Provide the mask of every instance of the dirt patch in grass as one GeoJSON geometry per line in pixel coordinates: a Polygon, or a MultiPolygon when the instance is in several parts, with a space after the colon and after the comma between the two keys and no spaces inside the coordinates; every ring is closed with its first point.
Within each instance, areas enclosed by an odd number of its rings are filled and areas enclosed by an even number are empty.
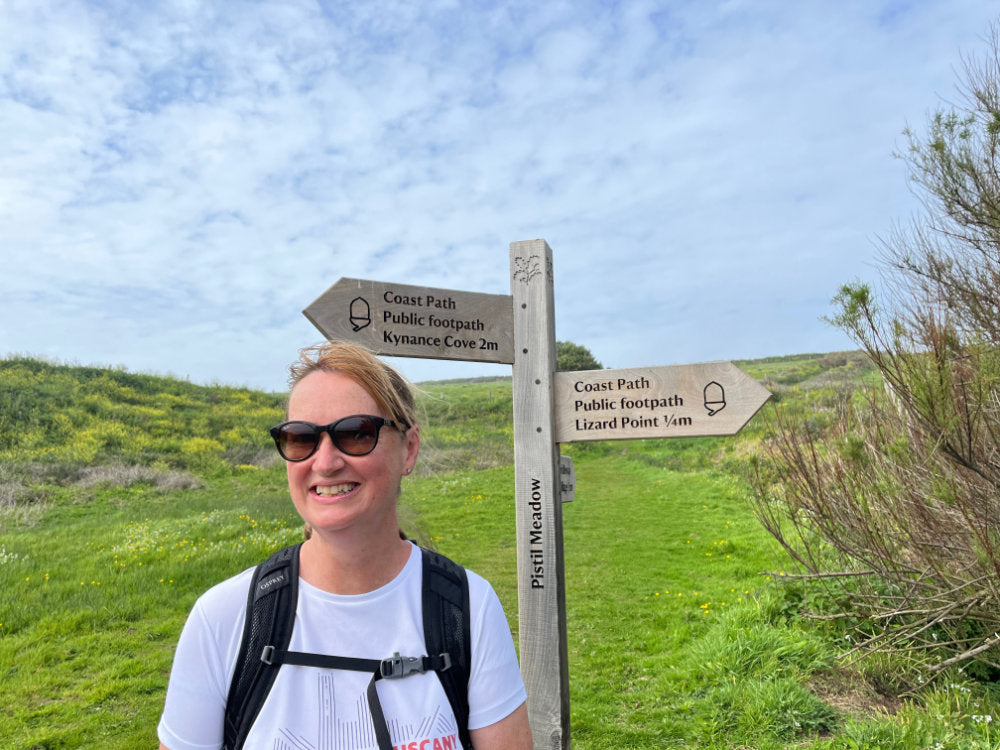
{"type": "Polygon", "coordinates": [[[807,684],[808,689],[825,703],[844,715],[868,717],[878,715],[883,716],[896,714],[904,704],[903,699],[877,688],[858,674],[848,670],[836,669],[831,671],[814,675],[807,684]]]}

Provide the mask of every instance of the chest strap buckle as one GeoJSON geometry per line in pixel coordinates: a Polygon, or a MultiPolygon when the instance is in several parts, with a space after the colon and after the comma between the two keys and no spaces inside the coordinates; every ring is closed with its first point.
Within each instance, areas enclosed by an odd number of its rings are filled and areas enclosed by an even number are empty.
{"type": "Polygon", "coordinates": [[[395,652],[391,657],[382,660],[380,664],[380,674],[383,679],[392,679],[401,678],[414,673],[423,673],[427,671],[424,657],[409,657],[401,656],[399,652],[395,652]]]}

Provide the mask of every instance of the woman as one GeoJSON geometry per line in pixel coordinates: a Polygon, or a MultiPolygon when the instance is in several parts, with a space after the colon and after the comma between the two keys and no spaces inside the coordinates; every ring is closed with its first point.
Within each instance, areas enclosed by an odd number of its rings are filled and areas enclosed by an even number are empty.
{"type": "MultiPolygon", "coordinates": [[[[365,349],[336,341],[306,350],[291,370],[288,421],[271,431],[285,460],[290,497],[311,532],[299,552],[299,595],[290,650],[379,660],[394,653],[425,654],[421,610],[421,551],[401,536],[396,512],[402,476],[413,471],[420,443],[413,396],[403,377],[365,349]]],[[[221,747],[225,706],[243,628],[251,569],[210,589],[194,605],[178,644],[159,730],[160,750],[201,750],[221,747]]],[[[375,747],[365,694],[370,674],[283,665],[244,746],[251,749],[306,748],[361,750],[375,747]]],[[[509,630],[501,607],[488,582],[469,572],[472,636],[468,728],[474,750],[516,750],[532,748],[524,691],[509,630]]],[[[394,747],[458,748],[456,719],[435,672],[378,682],[378,693],[394,747]]]]}

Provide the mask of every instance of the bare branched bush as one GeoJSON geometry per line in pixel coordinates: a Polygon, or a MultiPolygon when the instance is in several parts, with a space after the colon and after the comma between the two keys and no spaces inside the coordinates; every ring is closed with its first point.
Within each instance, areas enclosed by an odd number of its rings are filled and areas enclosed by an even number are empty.
{"type": "Polygon", "coordinates": [[[855,628],[857,649],[902,652],[933,649],[938,656],[934,669],[969,660],[1000,670],[1000,59],[1000,37],[994,28],[987,60],[966,62],[965,109],[934,114],[925,140],[910,132],[907,159],[914,185],[923,197],[927,215],[883,243],[886,283],[882,304],[865,284],[846,285],[835,300],[840,312],[833,318],[866,352],[881,375],[882,386],[845,395],[835,419],[822,431],[777,413],[772,439],[753,479],[758,516],[826,596],[812,600],[814,614],[847,619],[855,628]]]}
{"type": "Polygon", "coordinates": [[[164,491],[197,489],[204,486],[204,482],[192,473],[165,467],[114,463],[91,466],[81,466],[73,464],[28,462],[21,464],[9,464],[0,466],[0,510],[22,509],[32,506],[41,506],[48,499],[53,487],[76,487],[86,489],[101,487],[115,487],[126,488],[138,485],[145,485],[164,491]]]}
{"type": "Polygon", "coordinates": [[[73,483],[77,486],[87,488],[106,486],[121,487],[125,488],[137,485],[147,485],[164,491],[194,489],[202,488],[205,484],[196,476],[188,472],[171,469],[140,465],[114,463],[103,465],[81,467],[79,478],[73,483]]]}

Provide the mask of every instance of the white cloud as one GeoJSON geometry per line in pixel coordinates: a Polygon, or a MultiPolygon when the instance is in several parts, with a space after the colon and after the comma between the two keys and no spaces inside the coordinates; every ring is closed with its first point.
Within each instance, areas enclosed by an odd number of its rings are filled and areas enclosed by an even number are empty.
{"type": "MultiPolygon", "coordinates": [[[[318,337],[298,312],[342,275],[500,294],[508,289],[507,244],[545,236],[556,251],[557,335],[588,345],[604,363],[619,367],[843,348],[851,344],[820,321],[838,284],[871,273],[872,238],[915,207],[892,151],[905,124],[916,124],[953,88],[962,51],[976,50],[991,16],[974,2],[793,4],[772,2],[498,3],[323,2],[108,4],[21,0],[0,5],[0,116],[6,124],[0,151],[0,249],[6,261],[0,293],[11,302],[0,316],[0,351],[25,351],[280,389],[290,352],[318,337]]],[[[402,365],[414,377],[449,377],[483,367],[412,360],[402,365]]]]}

